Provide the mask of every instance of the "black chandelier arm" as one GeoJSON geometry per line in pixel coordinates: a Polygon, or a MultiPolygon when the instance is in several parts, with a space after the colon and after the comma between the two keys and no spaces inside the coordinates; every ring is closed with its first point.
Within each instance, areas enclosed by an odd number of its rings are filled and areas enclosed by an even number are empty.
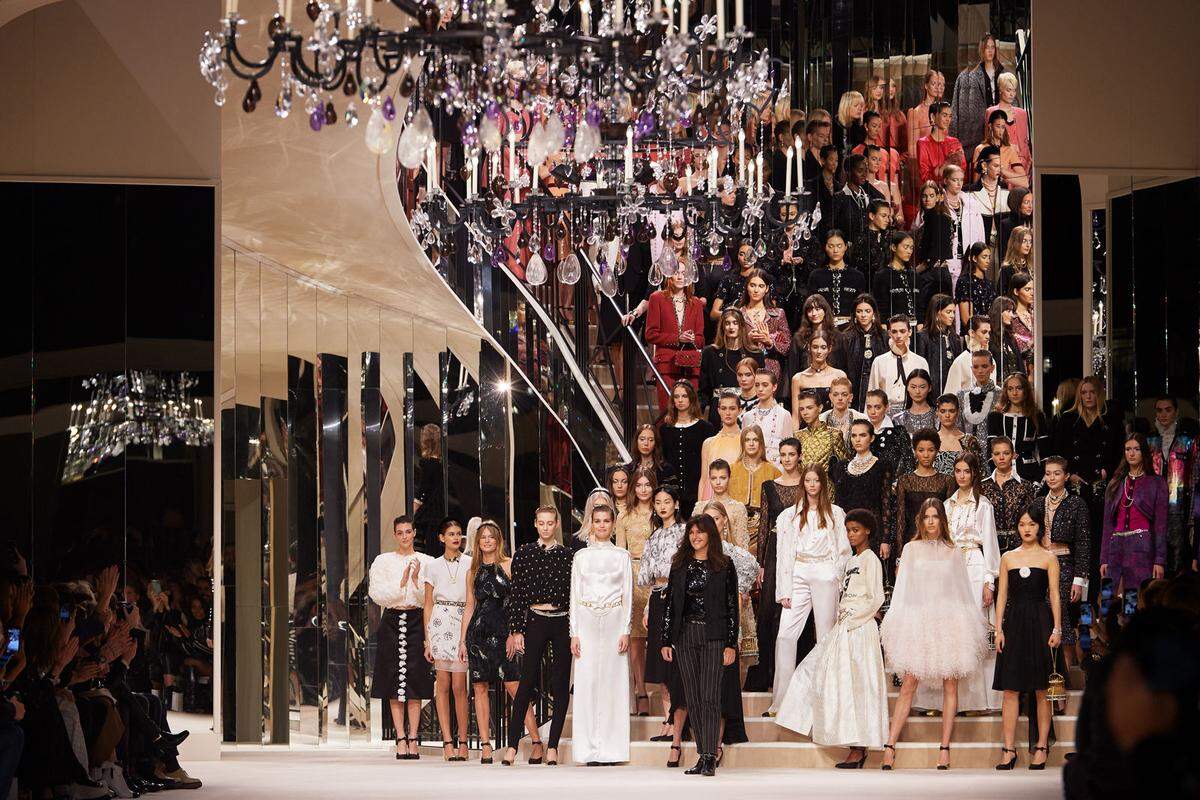
{"type": "Polygon", "coordinates": [[[301,40],[299,35],[280,32],[271,39],[271,46],[262,60],[254,60],[243,55],[238,44],[238,38],[235,27],[231,26],[226,33],[223,53],[225,62],[235,76],[246,81],[255,80],[264,76],[272,69],[281,52],[290,52],[295,47],[299,47],[301,40]]]}
{"type": "MultiPolygon", "coordinates": [[[[338,88],[343,82],[347,73],[349,64],[358,60],[358,53],[349,49],[358,47],[358,43],[350,43],[344,49],[348,49],[341,59],[337,59],[334,69],[328,73],[322,72],[306,63],[299,48],[290,56],[291,70],[294,77],[306,86],[329,92],[338,88]]],[[[318,57],[314,53],[314,64],[318,57]]]]}

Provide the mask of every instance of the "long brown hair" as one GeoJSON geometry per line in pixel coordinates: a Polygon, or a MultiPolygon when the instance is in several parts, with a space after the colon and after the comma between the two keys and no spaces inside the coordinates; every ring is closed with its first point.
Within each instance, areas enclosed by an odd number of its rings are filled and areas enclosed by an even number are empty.
{"type": "Polygon", "coordinates": [[[824,527],[830,525],[833,520],[832,505],[832,488],[830,479],[825,469],[818,464],[810,464],[802,469],[800,491],[796,504],[797,514],[802,520],[806,520],[809,509],[809,500],[807,490],[804,485],[805,480],[810,473],[816,474],[820,482],[820,490],[817,497],[816,508],[819,524],[824,527]]]}
{"type": "Polygon", "coordinates": [[[750,280],[757,278],[763,281],[766,286],[766,291],[762,299],[763,307],[767,309],[775,308],[776,304],[773,295],[771,281],[766,271],[760,268],[754,267],[743,278],[743,287],[742,292],[737,302],[738,306],[744,308],[750,303],[750,298],[748,292],[748,284],[750,280]]]}
{"type": "Polygon", "coordinates": [[[480,566],[484,563],[484,556],[478,547],[478,543],[485,530],[492,531],[497,541],[497,547],[495,564],[498,569],[502,569],[502,562],[508,559],[506,540],[497,522],[487,518],[479,524],[475,532],[473,555],[468,573],[468,588],[473,587],[475,578],[480,566]]]}
{"type": "Polygon", "coordinates": [[[937,541],[953,547],[954,543],[949,534],[949,526],[943,502],[934,496],[924,501],[917,512],[916,523],[916,534],[913,539],[926,540],[924,521],[927,509],[934,508],[938,516],[940,529],[937,541]]]}
{"type": "Polygon", "coordinates": [[[661,449],[661,439],[658,429],[653,424],[643,423],[638,426],[632,439],[630,449],[632,460],[631,466],[635,469],[641,469],[643,457],[637,446],[637,441],[643,431],[647,430],[651,431],[654,437],[654,445],[651,455],[652,462],[655,469],[661,468],[664,460],[661,449]]]}
{"type": "Polygon", "coordinates": [[[1021,225],[1016,227],[1011,231],[1006,248],[1002,264],[1010,266],[1016,271],[1033,272],[1035,251],[1031,249],[1029,257],[1021,257],[1020,248],[1025,236],[1033,236],[1032,227],[1021,225]]]}
{"type": "MultiPolygon", "coordinates": [[[[793,346],[801,350],[807,350],[809,341],[819,332],[823,333],[828,343],[838,342],[837,332],[834,323],[834,315],[832,307],[826,299],[820,294],[812,294],[803,302],[801,314],[801,322],[793,340],[793,346]],[[824,312],[824,319],[815,327],[808,318],[808,311],[814,307],[820,307],[824,312]]],[[[831,355],[834,350],[831,344],[831,355]]]]}
{"type": "Polygon", "coordinates": [[[724,553],[721,544],[721,539],[714,520],[706,514],[701,514],[688,519],[685,526],[685,533],[672,560],[671,571],[687,567],[688,562],[694,557],[695,550],[690,541],[690,535],[693,529],[699,529],[708,535],[706,559],[709,572],[719,572],[726,569],[730,566],[730,560],[724,553]]]}
{"type": "Polygon", "coordinates": [[[746,324],[742,311],[736,307],[731,307],[722,310],[713,343],[716,349],[721,350],[727,349],[727,346],[724,329],[727,317],[735,317],[739,325],[739,335],[738,344],[739,350],[745,350],[746,324]]]}
{"type": "Polygon", "coordinates": [[[688,380],[680,379],[675,382],[671,388],[670,398],[664,424],[674,425],[678,422],[679,414],[674,401],[674,392],[681,388],[685,388],[689,401],[689,412],[693,421],[698,421],[701,417],[701,411],[696,390],[688,380]]]}
{"type": "MultiPolygon", "coordinates": [[[[970,486],[969,487],[973,498],[977,503],[981,494],[980,486],[981,476],[981,462],[977,455],[971,452],[963,451],[954,461],[954,468],[957,468],[959,463],[964,463],[970,468],[972,477],[970,486]]],[[[955,482],[957,492],[957,479],[955,482]]]]}
{"type": "Polygon", "coordinates": [[[1124,454],[1124,445],[1131,441],[1137,442],[1141,451],[1143,473],[1150,475],[1156,474],[1148,441],[1142,433],[1134,432],[1122,438],[1122,456],[1121,461],[1110,480],[1105,492],[1105,500],[1112,500],[1120,489],[1125,479],[1129,475],[1130,466],[1124,454]]]}
{"type": "Polygon", "coordinates": [[[1036,430],[1038,426],[1038,415],[1040,410],[1033,395],[1033,388],[1027,376],[1022,372],[1014,372],[1005,377],[1002,382],[1000,394],[996,404],[995,411],[1013,413],[1014,407],[1008,399],[1007,386],[1010,381],[1017,381],[1021,386],[1024,392],[1024,398],[1020,406],[1015,407],[1015,411],[1031,420],[1036,430]]]}

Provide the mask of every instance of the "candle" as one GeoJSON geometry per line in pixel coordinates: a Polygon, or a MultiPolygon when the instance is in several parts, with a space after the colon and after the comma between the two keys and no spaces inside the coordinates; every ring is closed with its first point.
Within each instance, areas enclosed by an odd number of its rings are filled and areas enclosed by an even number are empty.
{"type": "Polygon", "coordinates": [[[619,33],[623,28],[624,17],[622,0],[614,0],[613,13],[612,21],[615,31],[619,33]]]}
{"type": "Polygon", "coordinates": [[[689,4],[688,0],[681,0],[680,15],[680,33],[686,35],[688,31],[688,20],[689,4]]]}
{"type": "Polygon", "coordinates": [[[632,184],[633,180],[633,142],[634,136],[633,125],[628,125],[627,130],[625,157],[625,184],[632,184]]]}
{"type": "Polygon", "coordinates": [[[591,8],[589,0],[583,0],[580,4],[580,11],[581,31],[583,35],[590,35],[591,31],[591,8]]]}
{"type": "Polygon", "coordinates": [[[435,185],[435,180],[434,176],[436,167],[436,163],[435,144],[431,143],[427,146],[426,155],[426,175],[427,179],[426,184],[427,196],[433,196],[435,185]]]}
{"type": "Polygon", "coordinates": [[[511,182],[516,180],[516,136],[515,131],[510,130],[508,137],[509,143],[509,149],[508,180],[511,182]]]}
{"type": "Polygon", "coordinates": [[[740,29],[744,28],[744,0],[735,0],[735,28],[740,29]]]}
{"type": "Polygon", "coordinates": [[[708,158],[708,170],[709,174],[708,181],[709,184],[708,189],[710,195],[715,195],[716,191],[717,177],[717,151],[715,147],[709,151],[708,158]]]}
{"type": "Polygon", "coordinates": [[[292,0],[284,0],[283,15],[284,21],[290,23],[291,18],[292,6],[292,0]]]}
{"type": "Polygon", "coordinates": [[[692,190],[693,175],[693,171],[690,163],[686,168],[686,183],[685,194],[690,194],[692,190]]]}
{"type": "Polygon", "coordinates": [[[743,128],[738,134],[738,160],[739,158],[738,172],[739,182],[744,184],[746,179],[745,148],[745,133],[743,128]]]}
{"type": "Polygon", "coordinates": [[[365,9],[364,13],[365,17],[369,20],[373,18],[373,8],[374,0],[365,0],[365,9]]]}
{"type": "Polygon", "coordinates": [[[797,172],[797,193],[801,195],[805,193],[804,180],[804,151],[799,143],[795,144],[797,172]]]}
{"type": "Polygon", "coordinates": [[[754,180],[755,166],[753,160],[747,166],[747,177],[746,186],[745,186],[747,198],[754,198],[754,180]]]}
{"type": "Polygon", "coordinates": [[[788,148],[786,155],[785,182],[785,197],[790,197],[792,193],[792,166],[794,155],[793,148],[788,148]]]}
{"type": "Polygon", "coordinates": [[[538,189],[539,169],[537,166],[531,166],[531,193],[536,194],[538,189]]]}
{"type": "Polygon", "coordinates": [[[725,15],[724,0],[717,0],[717,43],[719,44],[723,42],[725,35],[725,15]]]}
{"type": "Polygon", "coordinates": [[[236,15],[238,8],[238,0],[227,0],[226,5],[226,18],[236,15]]]}
{"type": "Polygon", "coordinates": [[[757,194],[761,194],[763,190],[763,156],[760,150],[756,158],[756,168],[755,173],[757,182],[756,186],[757,194]]]}
{"type": "Polygon", "coordinates": [[[468,199],[473,198],[477,191],[478,181],[478,158],[471,158],[471,167],[470,182],[468,188],[468,199]]]}

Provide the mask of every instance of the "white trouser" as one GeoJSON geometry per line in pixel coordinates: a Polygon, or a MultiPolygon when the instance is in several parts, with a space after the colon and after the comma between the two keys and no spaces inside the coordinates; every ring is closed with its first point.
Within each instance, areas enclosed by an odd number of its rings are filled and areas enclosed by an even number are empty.
{"type": "Polygon", "coordinates": [[[791,594],[791,608],[782,608],[775,650],[775,669],[771,710],[778,708],[789,686],[796,667],[797,643],[812,613],[818,641],[824,637],[836,622],[840,591],[840,582],[835,569],[835,562],[807,562],[797,561],[794,565],[791,594]]]}

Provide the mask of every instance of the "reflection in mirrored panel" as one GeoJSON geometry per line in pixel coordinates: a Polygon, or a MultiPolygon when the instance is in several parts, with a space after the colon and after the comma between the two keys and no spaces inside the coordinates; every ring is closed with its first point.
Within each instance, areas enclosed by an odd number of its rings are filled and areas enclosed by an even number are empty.
{"type": "Polygon", "coordinates": [[[428,330],[419,335],[414,331],[415,352],[409,354],[406,364],[406,410],[409,418],[406,422],[406,450],[411,468],[409,474],[410,495],[409,506],[413,511],[419,549],[435,557],[441,555],[442,549],[437,537],[437,527],[446,514],[446,493],[444,436],[442,432],[440,362],[442,350],[427,350],[431,343],[428,330]]]}
{"type": "Polygon", "coordinates": [[[477,379],[467,367],[467,363],[473,363],[477,374],[479,357],[478,340],[474,340],[475,353],[464,353],[461,359],[454,349],[449,349],[442,355],[442,391],[445,401],[442,406],[442,428],[445,432],[446,475],[448,514],[466,523],[470,518],[483,515],[481,500],[479,434],[479,398],[480,388],[477,379]]]}

